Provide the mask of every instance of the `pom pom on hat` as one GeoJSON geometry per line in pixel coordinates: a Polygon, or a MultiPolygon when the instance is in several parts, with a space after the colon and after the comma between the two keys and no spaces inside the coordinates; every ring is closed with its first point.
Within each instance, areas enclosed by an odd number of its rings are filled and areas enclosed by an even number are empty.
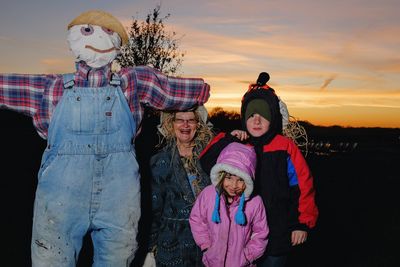
{"type": "MultiPolygon", "coordinates": [[[[243,192],[240,198],[238,209],[235,215],[235,222],[240,225],[245,225],[246,223],[246,217],[244,211],[245,194],[243,192]]],[[[220,195],[217,191],[216,193],[214,209],[213,211],[211,220],[215,223],[220,223],[221,221],[219,213],[220,195]]]]}
{"type": "Polygon", "coordinates": [[[125,29],[121,22],[115,18],[115,17],[108,13],[100,10],[91,10],[81,14],[70,22],[68,25],[68,30],[73,26],[77,25],[88,24],[104,27],[113,31],[117,33],[120,37],[123,45],[127,44],[129,39],[125,29]]]}

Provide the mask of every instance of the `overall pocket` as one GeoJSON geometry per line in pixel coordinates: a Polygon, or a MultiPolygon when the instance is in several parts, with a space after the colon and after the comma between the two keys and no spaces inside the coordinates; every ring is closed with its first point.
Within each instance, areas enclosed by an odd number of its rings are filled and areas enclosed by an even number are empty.
{"type": "Polygon", "coordinates": [[[62,112],[67,112],[66,121],[66,125],[67,130],[76,134],[87,134],[94,133],[95,128],[96,116],[96,111],[95,113],[96,106],[95,99],[93,96],[74,94],[68,97],[68,104],[67,108],[62,112]]]}

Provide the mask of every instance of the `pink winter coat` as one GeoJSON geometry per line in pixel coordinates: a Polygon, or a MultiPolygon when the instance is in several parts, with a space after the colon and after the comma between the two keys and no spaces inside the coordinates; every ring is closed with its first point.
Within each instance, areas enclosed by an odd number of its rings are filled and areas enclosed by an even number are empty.
{"type": "Polygon", "coordinates": [[[202,251],[206,250],[203,255],[203,263],[207,266],[214,267],[225,266],[230,267],[255,266],[254,261],[261,256],[265,250],[268,241],[267,237],[269,230],[264,206],[260,197],[256,196],[246,201],[244,211],[247,223],[243,226],[236,224],[234,217],[239,205],[239,199],[227,207],[224,196],[220,198],[220,206],[219,210],[221,222],[217,224],[211,220],[215,202],[216,194],[215,186],[211,185],[205,188],[198,196],[192,209],[189,220],[193,236],[195,241],[202,251]]]}

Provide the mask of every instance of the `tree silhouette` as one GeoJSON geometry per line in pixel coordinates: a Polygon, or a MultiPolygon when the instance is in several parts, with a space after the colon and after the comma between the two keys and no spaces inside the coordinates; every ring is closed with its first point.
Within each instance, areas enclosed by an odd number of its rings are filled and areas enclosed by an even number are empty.
{"type": "Polygon", "coordinates": [[[137,19],[133,17],[133,21],[130,28],[129,37],[129,43],[121,48],[121,54],[118,56],[117,61],[122,67],[144,65],[153,67],[168,75],[177,74],[182,64],[185,53],[179,50],[179,43],[181,38],[178,38],[176,32],[167,32],[163,21],[171,16],[168,14],[162,18],[160,16],[161,5],[157,5],[150,14],[147,15],[146,20],[141,22],[137,19]]]}
{"type": "Polygon", "coordinates": [[[232,111],[226,111],[221,107],[217,107],[213,109],[212,109],[209,114],[210,118],[210,121],[213,125],[215,133],[216,132],[222,131],[227,132],[229,132],[235,129],[242,129],[241,120],[240,121],[240,116],[241,115],[236,112],[232,111]]]}

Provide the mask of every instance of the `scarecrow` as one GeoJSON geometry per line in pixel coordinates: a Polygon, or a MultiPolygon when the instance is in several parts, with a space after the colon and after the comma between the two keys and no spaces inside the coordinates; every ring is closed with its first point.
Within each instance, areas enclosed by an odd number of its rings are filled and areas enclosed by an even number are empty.
{"type": "Polygon", "coordinates": [[[0,108],[20,112],[32,117],[34,126],[41,137],[47,140],[47,146],[43,154],[39,173],[35,199],[31,248],[32,266],[75,266],[82,244],[83,237],[90,232],[93,244],[93,266],[129,266],[133,259],[137,246],[136,238],[140,214],[140,181],[139,168],[136,158],[134,144],[135,137],[139,130],[145,106],[160,110],[183,110],[205,103],[209,96],[209,86],[202,79],[192,78],[188,79],[168,77],[153,68],[142,66],[123,68],[116,72],[112,72],[111,65],[118,54],[121,46],[128,42],[128,36],[122,24],[113,16],[103,11],[92,10],[83,13],[74,19],[68,26],[68,42],[71,50],[76,58],[76,72],[68,74],[0,74],[0,108]]]}

